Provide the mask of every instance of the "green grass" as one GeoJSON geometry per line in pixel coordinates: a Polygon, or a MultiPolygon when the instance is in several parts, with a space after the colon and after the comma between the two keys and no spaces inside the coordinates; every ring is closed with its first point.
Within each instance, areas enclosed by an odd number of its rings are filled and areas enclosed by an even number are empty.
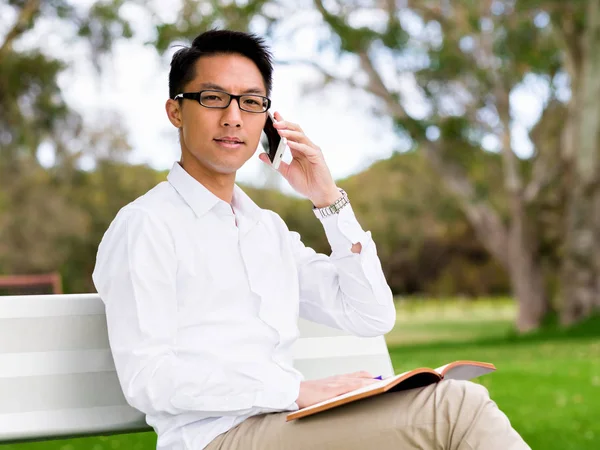
{"type": "MultiPolygon", "coordinates": [[[[396,372],[424,366],[437,367],[457,359],[469,359],[493,362],[499,370],[477,380],[488,388],[492,397],[533,449],[558,450],[600,449],[600,316],[569,330],[561,330],[553,326],[525,336],[518,336],[513,332],[514,306],[510,299],[490,299],[474,302],[457,300],[447,301],[400,301],[397,308],[398,312],[397,326],[386,337],[396,372]]],[[[51,441],[0,446],[0,450],[36,450],[41,449],[64,450],[145,450],[155,448],[156,439],[153,433],[51,441]]]]}
{"type": "Polygon", "coordinates": [[[514,311],[509,302],[481,304],[455,303],[441,306],[432,304],[421,308],[408,304],[399,304],[397,327],[386,337],[395,370],[399,372],[420,366],[437,367],[457,359],[467,359],[491,362],[498,368],[497,372],[485,376],[477,380],[489,389],[491,396],[508,416],[515,429],[521,434],[533,449],[600,449],[600,341],[600,318],[595,318],[570,330],[562,330],[552,327],[524,336],[515,336],[512,325],[514,311]]]}

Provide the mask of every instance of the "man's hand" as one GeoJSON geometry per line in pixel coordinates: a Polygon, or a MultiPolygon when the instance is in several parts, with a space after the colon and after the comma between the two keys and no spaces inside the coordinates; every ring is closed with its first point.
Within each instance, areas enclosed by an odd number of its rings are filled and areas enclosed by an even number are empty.
{"type": "Polygon", "coordinates": [[[303,408],[351,391],[376,382],[378,381],[373,375],[365,371],[358,372],[330,377],[322,379],[301,382],[300,387],[299,396],[296,402],[299,408],[303,408]]]}
{"type": "MultiPolygon", "coordinates": [[[[310,199],[315,206],[319,208],[328,206],[334,203],[341,195],[327,166],[320,148],[310,141],[299,125],[284,120],[277,111],[274,115],[274,126],[282,137],[286,137],[293,159],[290,164],[281,161],[278,170],[294,189],[299,193],[310,199]]],[[[271,164],[266,154],[262,153],[258,156],[264,163],[271,164]]]]}

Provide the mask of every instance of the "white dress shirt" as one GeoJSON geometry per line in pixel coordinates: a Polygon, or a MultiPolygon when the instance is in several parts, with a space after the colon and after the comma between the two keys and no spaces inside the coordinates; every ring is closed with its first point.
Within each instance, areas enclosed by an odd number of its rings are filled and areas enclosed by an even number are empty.
{"type": "Polygon", "coordinates": [[[218,436],[255,414],[299,409],[296,403],[302,375],[293,368],[292,345],[299,336],[298,316],[362,336],[375,336],[387,333],[394,325],[395,311],[391,292],[384,277],[371,235],[361,229],[350,206],[321,221],[332,249],[330,257],[304,246],[297,232],[290,232],[282,219],[274,212],[259,208],[236,184],[231,205],[217,197],[175,163],[166,180],[119,211],[100,243],[93,278],[96,287],[105,304],[109,338],[118,377],[126,399],[134,407],[146,414],[147,421],[158,434],[157,448],[163,450],[202,449],[218,436]],[[350,252],[352,243],[362,243],[360,254],[350,252]]]}

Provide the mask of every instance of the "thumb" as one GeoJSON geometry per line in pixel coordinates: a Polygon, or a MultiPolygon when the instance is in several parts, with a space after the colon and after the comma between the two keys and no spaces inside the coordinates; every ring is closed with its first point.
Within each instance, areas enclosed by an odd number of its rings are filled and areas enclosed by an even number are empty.
{"type": "Polygon", "coordinates": [[[259,159],[265,163],[269,165],[272,165],[268,156],[266,153],[263,152],[259,154],[259,159]]]}
{"type": "MultiPolygon", "coordinates": [[[[289,170],[289,164],[283,161],[280,161],[277,171],[285,177],[287,177],[287,174],[289,170]]],[[[272,164],[267,154],[263,152],[263,153],[259,154],[259,159],[265,163],[266,164],[272,167],[272,164]]]]}

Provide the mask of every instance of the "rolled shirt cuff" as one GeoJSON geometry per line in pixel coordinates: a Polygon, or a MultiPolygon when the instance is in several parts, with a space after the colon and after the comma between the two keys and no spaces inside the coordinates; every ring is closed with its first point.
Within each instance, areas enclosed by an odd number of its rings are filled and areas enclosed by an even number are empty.
{"type": "Polygon", "coordinates": [[[344,207],[336,214],[325,217],[319,219],[323,226],[329,243],[333,252],[338,254],[351,253],[351,249],[352,245],[360,242],[364,247],[371,239],[370,233],[364,231],[358,222],[350,203],[344,207]]]}

